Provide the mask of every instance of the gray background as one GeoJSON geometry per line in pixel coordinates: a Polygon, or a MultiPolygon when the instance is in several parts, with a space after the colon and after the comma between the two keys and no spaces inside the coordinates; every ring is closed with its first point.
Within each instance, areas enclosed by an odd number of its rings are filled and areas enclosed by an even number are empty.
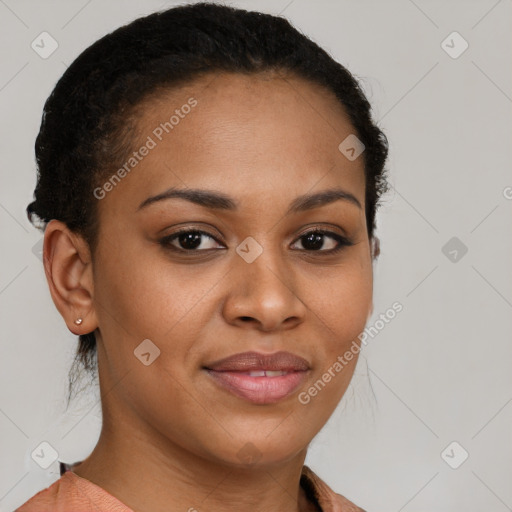
{"type": "MultiPolygon", "coordinates": [[[[377,219],[382,248],[375,275],[375,308],[369,326],[397,300],[404,310],[367,342],[353,380],[336,413],[311,445],[307,463],[337,491],[369,511],[512,511],[512,339],[512,284],[511,63],[512,2],[508,0],[438,1],[423,0],[365,1],[228,1],[234,6],[282,14],[358,76],[390,141],[389,164],[392,188],[377,219]],[[460,52],[461,41],[448,36],[456,30],[470,46],[455,59],[445,51],[460,52]],[[464,451],[470,455],[456,470],[449,466],[460,464],[464,451]],[[442,249],[455,236],[455,246],[442,249]]],[[[62,461],[73,462],[87,456],[94,446],[100,429],[100,408],[94,388],[64,413],[67,375],[77,343],[52,304],[37,249],[42,235],[28,223],[24,211],[35,185],[34,141],[38,131],[43,104],[59,77],[81,51],[102,35],[137,17],[174,4],[157,1],[26,1],[0,0],[0,53],[1,157],[0,223],[2,238],[0,276],[1,351],[0,356],[0,510],[9,511],[58,478],[56,463],[43,471],[29,455],[44,440],[56,448],[62,461]],[[59,43],[56,52],[43,60],[30,45],[45,30],[59,43]]]]}

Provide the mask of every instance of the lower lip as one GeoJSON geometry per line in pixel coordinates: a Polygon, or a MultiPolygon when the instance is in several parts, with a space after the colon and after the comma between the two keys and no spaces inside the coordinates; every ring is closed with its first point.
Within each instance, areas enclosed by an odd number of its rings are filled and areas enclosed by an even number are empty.
{"type": "Polygon", "coordinates": [[[207,373],[219,384],[225,389],[237,396],[256,404],[270,404],[275,403],[285,398],[294,392],[306,378],[307,371],[298,371],[289,373],[285,375],[273,377],[252,377],[247,374],[240,372],[219,371],[207,370],[207,373]]]}

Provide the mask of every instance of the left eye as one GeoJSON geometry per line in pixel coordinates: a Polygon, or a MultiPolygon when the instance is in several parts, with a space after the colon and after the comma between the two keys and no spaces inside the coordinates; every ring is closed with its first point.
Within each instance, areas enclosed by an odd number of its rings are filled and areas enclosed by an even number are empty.
{"type": "Polygon", "coordinates": [[[354,245],[348,239],[336,233],[322,230],[312,230],[300,236],[298,240],[302,240],[302,244],[306,246],[305,251],[334,253],[340,250],[345,246],[354,245]],[[326,237],[332,240],[326,245],[331,246],[326,248],[324,243],[326,237]]]}

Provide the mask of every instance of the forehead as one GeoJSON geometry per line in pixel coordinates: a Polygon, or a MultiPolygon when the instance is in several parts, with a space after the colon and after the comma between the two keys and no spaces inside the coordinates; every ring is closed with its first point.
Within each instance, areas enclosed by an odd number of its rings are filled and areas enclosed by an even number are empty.
{"type": "Polygon", "coordinates": [[[364,163],[362,157],[350,162],[338,149],[339,144],[355,132],[343,107],[330,90],[293,76],[216,73],[205,75],[181,87],[159,92],[140,104],[136,110],[136,127],[133,147],[135,151],[151,140],[153,148],[141,159],[112,195],[112,201],[123,188],[123,203],[132,203],[144,196],[158,193],[168,187],[179,185],[230,191],[230,195],[241,197],[257,193],[261,195],[291,193],[299,196],[314,187],[316,182],[322,187],[342,184],[364,204],[364,163]]]}
{"type": "Polygon", "coordinates": [[[285,75],[281,72],[267,72],[263,74],[209,73],[184,86],[158,93],[142,103],[138,110],[138,126],[144,135],[171,118],[176,108],[179,112],[189,98],[194,98],[197,105],[190,114],[190,119],[182,123],[179,130],[173,128],[170,138],[179,139],[181,143],[189,142],[193,144],[195,139],[222,138],[258,135],[258,142],[274,141],[276,136],[294,142],[300,137],[302,143],[309,141],[320,150],[333,151],[332,142],[355,131],[343,107],[331,90],[291,74],[285,75]]]}

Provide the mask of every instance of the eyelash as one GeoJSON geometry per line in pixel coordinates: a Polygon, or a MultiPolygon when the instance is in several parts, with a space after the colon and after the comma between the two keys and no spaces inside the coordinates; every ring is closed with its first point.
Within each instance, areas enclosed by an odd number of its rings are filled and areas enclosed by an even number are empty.
{"type": "MultiPolygon", "coordinates": [[[[311,234],[323,235],[334,239],[339,244],[333,249],[327,250],[311,250],[303,249],[302,252],[319,253],[326,255],[332,255],[337,253],[346,248],[355,244],[347,238],[334,232],[318,228],[314,228],[300,235],[294,243],[311,234]]],[[[209,238],[213,239],[216,243],[220,243],[214,236],[207,232],[197,229],[183,228],[170,235],[163,238],[158,242],[165,248],[174,252],[185,253],[199,253],[218,249],[204,249],[200,250],[194,249],[180,249],[170,244],[180,236],[184,234],[194,234],[205,235],[209,238]]]]}

